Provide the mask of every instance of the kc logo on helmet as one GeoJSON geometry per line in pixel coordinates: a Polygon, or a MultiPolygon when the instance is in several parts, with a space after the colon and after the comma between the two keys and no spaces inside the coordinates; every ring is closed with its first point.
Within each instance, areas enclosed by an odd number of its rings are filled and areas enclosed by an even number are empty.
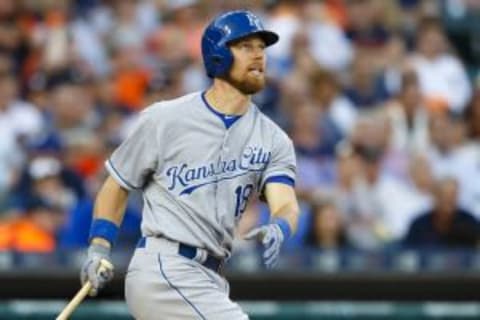
{"type": "Polygon", "coordinates": [[[262,25],[259,19],[254,15],[249,12],[246,15],[247,19],[248,17],[249,22],[252,27],[256,27],[258,29],[263,29],[262,25]]]}

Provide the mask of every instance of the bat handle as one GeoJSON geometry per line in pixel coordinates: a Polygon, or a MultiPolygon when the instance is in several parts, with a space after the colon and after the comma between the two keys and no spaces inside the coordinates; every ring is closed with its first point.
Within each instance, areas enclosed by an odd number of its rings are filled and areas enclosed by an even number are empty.
{"type": "MultiPolygon", "coordinates": [[[[56,320],[67,320],[68,318],[88,294],[92,288],[92,285],[90,281],[87,281],[77,293],[74,297],[67,305],[57,317],[56,320]]],[[[114,269],[113,265],[106,259],[102,259],[100,262],[100,265],[97,271],[97,273],[103,272],[108,269],[114,269]]]]}
{"type": "Polygon", "coordinates": [[[100,262],[100,265],[97,271],[97,273],[103,272],[108,269],[112,270],[114,267],[108,260],[104,259],[103,258],[100,262]]]}
{"type": "Polygon", "coordinates": [[[91,289],[92,285],[90,281],[87,281],[74,297],[62,311],[57,317],[56,320],[67,320],[68,318],[78,306],[81,302],[86,296],[91,289]]]}

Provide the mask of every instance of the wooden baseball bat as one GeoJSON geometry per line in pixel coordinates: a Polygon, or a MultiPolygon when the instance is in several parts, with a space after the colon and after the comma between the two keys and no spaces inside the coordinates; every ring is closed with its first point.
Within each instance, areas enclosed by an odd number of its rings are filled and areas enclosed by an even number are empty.
{"type": "MultiPolygon", "coordinates": [[[[90,281],[87,281],[72,299],[56,318],[56,320],[67,320],[87,295],[91,289],[92,285],[90,281]]],[[[104,259],[100,260],[100,265],[96,273],[101,273],[108,269],[113,269],[113,265],[108,261],[104,259]]]]}

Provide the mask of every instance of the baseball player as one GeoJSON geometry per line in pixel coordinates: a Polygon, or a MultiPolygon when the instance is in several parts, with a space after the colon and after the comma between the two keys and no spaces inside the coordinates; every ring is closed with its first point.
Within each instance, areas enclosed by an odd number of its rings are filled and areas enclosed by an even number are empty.
{"type": "Polygon", "coordinates": [[[207,75],[213,79],[212,87],[203,92],[195,92],[173,100],[155,103],[142,112],[137,126],[105,163],[109,175],[97,196],[87,258],[81,270],[82,283],[88,280],[93,284],[92,296],[113,277],[113,269],[97,275],[97,269],[102,259],[108,259],[122,220],[129,191],[140,188],[144,201],[142,235],[128,268],[125,284],[126,299],[129,310],[136,319],[248,319],[247,315],[229,297],[229,285],[221,273],[222,266],[231,253],[235,227],[240,219],[250,198],[257,192],[268,203],[272,218],[270,223],[253,230],[245,236],[249,239],[258,239],[264,246],[264,263],[269,268],[275,266],[282,243],[295,231],[299,209],[294,191],[295,159],[292,142],[280,128],[260,112],[251,100],[251,95],[265,87],[265,48],[279,41],[276,33],[264,29],[258,17],[247,11],[233,11],[217,16],[205,30],[202,39],[202,53],[207,75]]]}

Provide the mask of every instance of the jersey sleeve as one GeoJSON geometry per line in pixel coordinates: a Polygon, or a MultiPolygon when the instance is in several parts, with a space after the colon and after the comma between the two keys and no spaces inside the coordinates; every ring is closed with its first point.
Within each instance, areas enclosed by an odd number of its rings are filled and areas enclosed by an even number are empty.
{"type": "Polygon", "coordinates": [[[160,123],[156,123],[148,109],[140,113],[139,118],[133,129],[127,137],[117,148],[112,154],[105,164],[107,170],[112,177],[123,187],[128,190],[137,189],[142,188],[148,178],[158,165],[160,146],[157,142],[160,123]]]}
{"type": "Polygon", "coordinates": [[[262,194],[266,184],[274,182],[287,184],[293,187],[295,185],[296,171],[296,163],[294,147],[292,142],[285,133],[281,132],[278,138],[274,139],[274,143],[270,160],[261,178],[259,191],[260,190],[262,194]]]}

